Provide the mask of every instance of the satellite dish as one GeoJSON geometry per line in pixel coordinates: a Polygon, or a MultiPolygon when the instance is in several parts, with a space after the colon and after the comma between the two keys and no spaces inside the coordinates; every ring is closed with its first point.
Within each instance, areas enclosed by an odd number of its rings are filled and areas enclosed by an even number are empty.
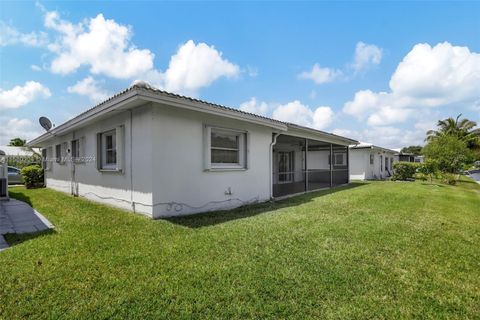
{"type": "Polygon", "coordinates": [[[47,131],[48,131],[52,128],[52,124],[50,120],[46,117],[43,117],[43,116],[39,118],[39,122],[42,127],[47,131]]]}

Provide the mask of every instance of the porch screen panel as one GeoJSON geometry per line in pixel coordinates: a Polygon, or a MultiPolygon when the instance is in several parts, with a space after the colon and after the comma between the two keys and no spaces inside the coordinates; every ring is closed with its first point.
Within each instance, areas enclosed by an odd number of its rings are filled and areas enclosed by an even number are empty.
{"type": "Polygon", "coordinates": [[[274,147],[273,152],[273,197],[279,197],[304,192],[306,183],[305,174],[305,139],[284,135],[282,135],[277,138],[277,142],[274,147]]]}
{"type": "Polygon", "coordinates": [[[348,160],[348,147],[334,144],[332,148],[333,152],[332,158],[333,164],[332,181],[332,185],[335,186],[347,184],[349,179],[348,160]]]}
{"type": "Polygon", "coordinates": [[[321,189],[330,187],[330,144],[324,142],[313,140],[308,140],[307,159],[307,171],[308,181],[307,188],[308,186],[308,191],[321,189]]]}

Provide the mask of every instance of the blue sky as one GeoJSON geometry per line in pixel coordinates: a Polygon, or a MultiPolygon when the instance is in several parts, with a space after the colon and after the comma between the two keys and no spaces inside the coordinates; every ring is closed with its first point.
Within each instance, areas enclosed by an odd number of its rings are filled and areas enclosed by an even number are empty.
{"type": "Polygon", "coordinates": [[[1,1],[0,6],[0,146],[16,135],[31,139],[41,132],[37,119],[44,114],[59,124],[92,106],[106,97],[127,87],[137,80],[144,80],[159,88],[194,96],[210,101],[313,127],[388,147],[396,148],[423,141],[425,131],[433,126],[436,120],[461,113],[472,120],[480,121],[480,3],[419,2],[336,2],[247,2],[243,3],[197,2],[9,2],[1,1]]]}

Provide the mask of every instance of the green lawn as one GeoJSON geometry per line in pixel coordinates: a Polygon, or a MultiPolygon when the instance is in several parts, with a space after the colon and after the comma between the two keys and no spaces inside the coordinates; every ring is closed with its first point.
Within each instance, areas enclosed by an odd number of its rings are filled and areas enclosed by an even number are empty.
{"type": "Polygon", "coordinates": [[[126,318],[130,319],[159,318],[323,318],[433,318],[480,318],[480,186],[465,179],[457,186],[435,185],[419,182],[412,183],[390,182],[357,183],[331,191],[317,192],[274,203],[174,220],[153,220],[46,189],[28,190],[13,187],[10,196],[29,202],[56,226],[55,231],[37,235],[6,237],[13,247],[0,253],[0,318],[126,318]]]}

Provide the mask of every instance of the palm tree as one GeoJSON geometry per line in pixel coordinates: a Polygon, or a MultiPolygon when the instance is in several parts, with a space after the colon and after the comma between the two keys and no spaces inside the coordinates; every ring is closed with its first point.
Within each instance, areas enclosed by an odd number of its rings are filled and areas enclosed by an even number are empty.
{"type": "Polygon", "coordinates": [[[10,140],[9,145],[9,146],[24,147],[26,144],[26,140],[24,140],[20,138],[16,137],[18,138],[14,138],[10,140]]]}
{"type": "Polygon", "coordinates": [[[480,128],[473,129],[476,127],[477,123],[473,121],[469,120],[465,118],[461,119],[462,114],[459,114],[456,119],[451,117],[443,120],[439,120],[437,124],[438,130],[431,130],[427,131],[427,136],[425,140],[428,142],[431,141],[437,137],[444,136],[444,135],[455,136],[461,140],[466,141],[468,148],[474,148],[480,146],[480,128]]]}

